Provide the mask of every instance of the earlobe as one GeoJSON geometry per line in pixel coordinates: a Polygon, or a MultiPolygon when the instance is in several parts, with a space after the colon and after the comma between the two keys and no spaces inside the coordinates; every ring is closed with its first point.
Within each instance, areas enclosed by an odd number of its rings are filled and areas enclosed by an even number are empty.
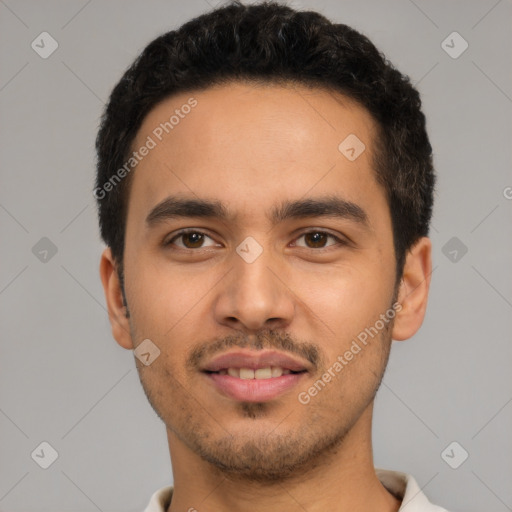
{"type": "Polygon", "coordinates": [[[123,296],[117,269],[117,265],[112,255],[110,248],[106,248],[103,252],[100,263],[100,275],[104,290],[109,318],[111,325],[113,336],[119,345],[129,350],[134,349],[130,333],[130,329],[127,312],[127,309],[124,304],[123,296]]]}
{"type": "Polygon", "coordinates": [[[401,341],[410,338],[417,332],[421,325],[425,315],[428,299],[432,268],[431,255],[431,240],[427,237],[421,237],[407,253],[402,279],[400,285],[398,297],[398,301],[401,305],[401,310],[396,314],[392,335],[392,339],[401,341]]]}

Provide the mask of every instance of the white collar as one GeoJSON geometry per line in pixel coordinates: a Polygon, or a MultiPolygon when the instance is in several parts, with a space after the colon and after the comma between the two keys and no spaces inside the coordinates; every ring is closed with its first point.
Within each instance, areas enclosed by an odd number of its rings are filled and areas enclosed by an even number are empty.
{"type": "MultiPolygon", "coordinates": [[[[376,473],[378,478],[386,489],[403,501],[398,512],[447,512],[445,509],[432,504],[424,494],[415,480],[412,476],[405,473],[394,471],[375,468],[376,473]]],[[[170,503],[172,496],[173,486],[166,486],[156,491],[152,496],[149,503],[144,512],[165,512],[170,503]]]]}

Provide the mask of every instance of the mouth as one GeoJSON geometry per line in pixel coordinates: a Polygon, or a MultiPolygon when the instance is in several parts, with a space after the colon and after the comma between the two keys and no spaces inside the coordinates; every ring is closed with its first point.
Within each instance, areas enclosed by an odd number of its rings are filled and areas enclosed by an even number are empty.
{"type": "Polygon", "coordinates": [[[280,377],[283,375],[303,373],[307,370],[294,371],[287,368],[276,366],[266,366],[268,367],[254,368],[245,368],[231,367],[217,371],[209,371],[205,370],[205,372],[210,374],[227,375],[244,380],[256,379],[257,380],[263,380],[280,377]]]}
{"type": "Polygon", "coordinates": [[[211,361],[201,370],[217,392],[224,396],[237,401],[256,402],[268,401],[277,398],[294,387],[308,372],[309,364],[297,360],[285,354],[271,351],[259,352],[238,351],[218,356],[211,361]]]}

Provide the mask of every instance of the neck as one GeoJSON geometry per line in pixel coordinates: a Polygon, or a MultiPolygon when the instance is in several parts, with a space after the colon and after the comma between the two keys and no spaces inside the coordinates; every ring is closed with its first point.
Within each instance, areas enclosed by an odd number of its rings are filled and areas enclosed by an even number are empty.
{"type": "Polygon", "coordinates": [[[311,470],[306,470],[283,481],[264,484],[240,479],[227,474],[199,457],[168,430],[168,437],[174,476],[174,489],[172,501],[167,512],[189,511],[210,512],[253,512],[257,511],[274,512],[285,510],[306,510],[310,512],[330,510],[338,512],[346,511],[354,512],[372,510],[383,512],[397,512],[401,503],[387,491],[377,478],[373,464],[371,437],[372,403],[338,445],[310,464],[311,470]]]}

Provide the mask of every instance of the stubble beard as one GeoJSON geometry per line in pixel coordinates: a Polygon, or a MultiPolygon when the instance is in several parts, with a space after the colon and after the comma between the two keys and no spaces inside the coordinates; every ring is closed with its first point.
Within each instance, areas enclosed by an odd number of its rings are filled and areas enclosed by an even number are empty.
{"type": "MultiPolygon", "coordinates": [[[[256,429],[245,435],[232,435],[217,425],[212,425],[213,419],[207,414],[198,416],[193,411],[200,406],[193,400],[188,402],[181,407],[176,407],[175,413],[164,414],[165,407],[154,397],[150,386],[145,385],[141,379],[148,400],[157,414],[178,439],[197,455],[212,465],[214,471],[233,481],[250,481],[265,485],[269,485],[302,478],[316,468],[329,462],[342,446],[347,435],[365,410],[372,404],[383,377],[389,354],[389,349],[382,352],[381,375],[374,373],[374,384],[367,394],[366,399],[357,406],[357,411],[347,409],[342,411],[338,410],[336,416],[325,410],[316,414],[309,414],[307,421],[298,422],[296,428],[283,431],[279,426],[267,432],[256,429]],[[212,427],[221,431],[214,433],[212,427]]],[[[237,416],[255,422],[264,422],[266,416],[272,412],[270,403],[259,403],[241,402],[236,405],[237,416]]],[[[372,342],[390,344],[391,340],[380,339],[372,342]]],[[[315,404],[299,405],[301,412],[315,404]]],[[[284,414],[283,423],[293,419],[293,411],[288,418],[284,414]]],[[[172,379],[167,381],[172,386],[172,379]]]]}
{"type": "MultiPolygon", "coordinates": [[[[261,430],[234,436],[218,425],[214,425],[211,417],[206,413],[198,416],[195,412],[200,406],[193,398],[187,397],[183,387],[177,385],[168,368],[163,370],[163,374],[151,376],[149,380],[159,379],[159,386],[154,386],[144,378],[144,369],[138,373],[146,396],[153,409],[172,433],[194,453],[212,465],[212,470],[233,481],[249,481],[267,485],[273,485],[292,479],[300,479],[335,456],[342,446],[347,435],[365,410],[372,404],[385,372],[391,347],[391,331],[395,321],[391,321],[371,344],[380,344],[380,359],[375,372],[370,369],[373,384],[366,392],[364,400],[357,404],[357,410],[333,408],[338,414],[334,417],[323,402],[323,409],[315,409],[313,404],[299,406],[298,412],[303,412],[303,407],[313,407],[305,422],[297,422],[296,428],[284,431],[277,426],[267,432],[261,430]],[[163,389],[175,389],[173,397],[161,398],[165,394],[157,391],[163,389]],[[174,404],[169,411],[169,403],[174,404]],[[215,428],[221,431],[214,433],[215,428]]],[[[254,425],[273,412],[274,404],[266,402],[259,403],[241,402],[236,405],[238,418],[253,420],[254,425]]],[[[282,422],[293,419],[294,411],[284,416],[282,422]]],[[[336,381],[326,386],[337,386],[336,381]]]]}

